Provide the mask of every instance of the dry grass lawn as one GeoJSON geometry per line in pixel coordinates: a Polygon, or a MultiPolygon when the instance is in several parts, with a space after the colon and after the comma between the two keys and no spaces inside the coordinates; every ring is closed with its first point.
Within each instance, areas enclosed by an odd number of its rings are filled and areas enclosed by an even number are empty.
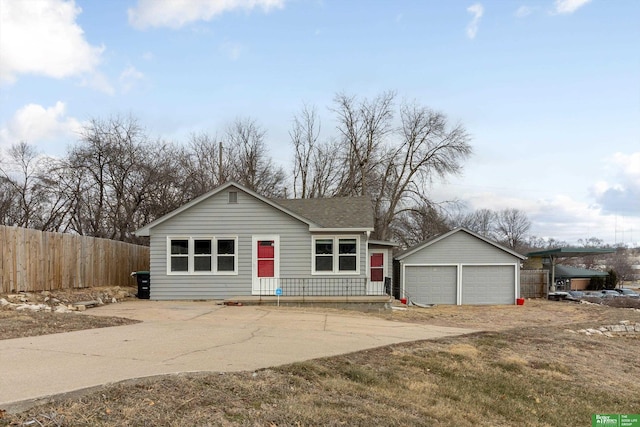
{"type": "Polygon", "coordinates": [[[254,372],[193,374],[131,381],[105,387],[85,396],[59,400],[18,414],[5,414],[0,425],[83,426],[399,426],[582,426],[591,425],[591,415],[598,413],[640,413],[640,365],[638,361],[640,338],[577,334],[568,331],[617,323],[622,319],[640,323],[640,311],[626,308],[528,300],[524,306],[484,307],[439,307],[375,314],[393,320],[479,328],[487,331],[466,336],[388,346],[345,355],[293,364],[254,372]]]}

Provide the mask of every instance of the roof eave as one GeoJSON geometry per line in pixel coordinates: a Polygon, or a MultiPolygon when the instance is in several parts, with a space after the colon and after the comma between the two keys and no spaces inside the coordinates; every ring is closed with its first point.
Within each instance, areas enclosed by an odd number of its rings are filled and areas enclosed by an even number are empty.
{"type": "Polygon", "coordinates": [[[467,233],[489,244],[514,256],[522,260],[527,259],[527,256],[518,253],[510,249],[488,239],[464,227],[458,227],[424,242],[408,250],[404,253],[396,257],[397,260],[401,260],[424,248],[432,245],[446,238],[455,233],[462,231],[467,233]]]}
{"type": "Polygon", "coordinates": [[[368,243],[370,244],[384,246],[396,247],[400,246],[400,244],[395,242],[380,240],[369,240],[368,243]]]}
{"type": "Polygon", "coordinates": [[[317,227],[318,225],[263,196],[233,181],[230,181],[196,198],[148,224],[141,228],[135,231],[135,235],[140,237],[149,236],[152,228],[174,217],[188,209],[232,186],[279,210],[288,215],[306,224],[310,227],[317,227]]]}
{"type": "Polygon", "coordinates": [[[336,232],[343,233],[354,232],[358,233],[369,232],[373,232],[375,229],[368,227],[348,227],[344,228],[326,227],[310,226],[309,229],[310,232],[336,232]]]}

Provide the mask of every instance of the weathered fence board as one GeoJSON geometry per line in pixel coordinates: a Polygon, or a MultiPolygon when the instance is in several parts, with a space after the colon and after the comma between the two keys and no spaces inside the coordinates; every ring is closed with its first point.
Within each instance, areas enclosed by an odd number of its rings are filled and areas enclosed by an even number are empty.
{"type": "Polygon", "coordinates": [[[36,230],[4,226],[0,226],[0,292],[6,293],[24,291],[39,291],[104,286],[124,286],[136,284],[130,276],[131,271],[149,270],[149,248],[122,242],[71,234],[47,232],[36,230]]]}
{"type": "Polygon", "coordinates": [[[520,296],[524,298],[543,298],[546,296],[546,292],[548,285],[548,270],[520,270],[520,296]]]}

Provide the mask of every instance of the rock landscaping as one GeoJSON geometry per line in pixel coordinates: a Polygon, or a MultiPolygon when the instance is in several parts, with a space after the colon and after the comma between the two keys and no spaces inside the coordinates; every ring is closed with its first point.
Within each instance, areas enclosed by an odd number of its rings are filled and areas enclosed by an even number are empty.
{"type": "Polygon", "coordinates": [[[54,291],[30,292],[21,292],[0,296],[0,307],[20,311],[26,310],[36,312],[42,311],[47,312],[66,313],[71,312],[84,311],[89,308],[106,304],[116,303],[128,299],[135,298],[136,288],[114,286],[116,287],[107,287],[54,291]]]}
{"type": "Polygon", "coordinates": [[[627,320],[623,320],[617,324],[602,326],[595,328],[591,328],[575,330],[566,329],[567,332],[572,333],[583,334],[588,336],[593,335],[600,335],[608,337],[624,336],[629,337],[640,337],[640,323],[633,324],[627,320]]]}

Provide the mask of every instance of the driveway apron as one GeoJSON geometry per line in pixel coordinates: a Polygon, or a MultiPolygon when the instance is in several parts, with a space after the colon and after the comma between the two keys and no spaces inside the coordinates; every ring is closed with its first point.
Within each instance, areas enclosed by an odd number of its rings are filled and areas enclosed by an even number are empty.
{"type": "Polygon", "coordinates": [[[212,302],[188,302],[130,301],[92,309],[85,314],[126,317],[143,321],[138,324],[0,341],[0,409],[22,410],[50,396],[71,392],[127,379],[172,373],[205,371],[224,372],[253,370],[366,349],[395,343],[464,334],[474,330],[395,322],[356,313],[255,306],[229,307],[217,305],[212,302]]]}

